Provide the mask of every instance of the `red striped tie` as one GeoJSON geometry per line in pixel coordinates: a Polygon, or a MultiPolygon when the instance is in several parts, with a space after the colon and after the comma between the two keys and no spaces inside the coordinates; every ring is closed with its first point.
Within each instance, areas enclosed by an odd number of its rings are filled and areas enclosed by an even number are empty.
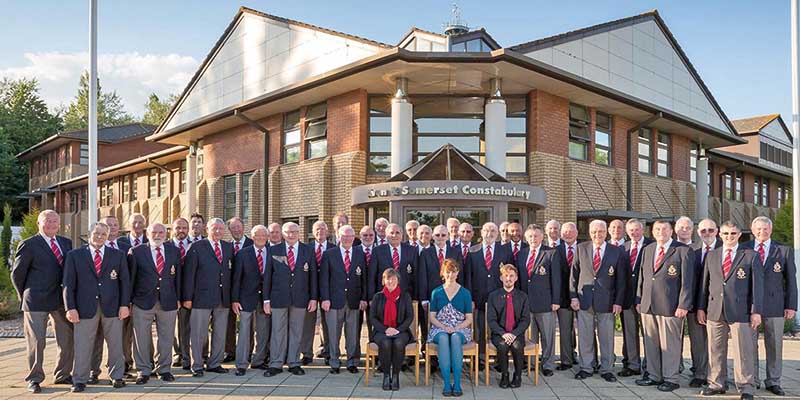
{"type": "Polygon", "coordinates": [[[217,259],[220,264],[222,264],[222,254],[218,242],[216,242],[215,245],[214,251],[217,259]]]}
{"type": "Polygon", "coordinates": [[[392,258],[393,267],[395,270],[399,270],[399,255],[396,247],[393,247],[393,251],[392,258]]]}
{"type": "Polygon", "coordinates": [[[567,257],[568,265],[571,267],[573,263],[574,259],[574,255],[572,247],[569,247],[568,250],[567,257]]]}
{"type": "Polygon", "coordinates": [[[730,271],[732,266],[732,262],[731,255],[732,249],[728,249],[727,248],[725,257],[722,264],[723,278],[727,277],[730,271]]]}
{"type": "Polygon", "coordinates": [[[765,261],[765,253],[764,244],[763,242],[759,244],[758,252],[760,256],[762,263],[762,265],[765,261]]]}
{"type": "Polygon", "coordinates": [[[257,261],[260,273],[262,276],[264,273],[264,264],[262,254],[262,249],[258,249],[257,252],[257,261]]]}
{"type": "Polygon", "coordinates": [[[600,247],[597,247],[593,259],[593,267],[595,274],[599,271],[601,263],[600,251],[600,247]]]}
{"type": "Polygon", "coordinates": [[[533,269],[535,261],[536,255],[536,249],[531,248],[531,253],[526,265],[527,270],[529,279],[531,277],[532,277],[533,273],[533,269]]]}
{"type": "Polygon", "coordinates": [[[156,247],[156,264],[158,275],[161,276],[163,275],[164,263],[164,259],[160,247],[156,247]]]}
{"type": "Polygon", "coordinates": [[[140,243],[140,241],[138,237],[136,239],[135,237],[134,246],[138,246],[140,243]]]}
{"type": "Polygon", "coordinates": [[[519,249],[519,245],[518,243],[514,243],[513,256],[513,257],[516,262],[519,249]]]}
{"type": "Polygon", "coordinates": [[[661,262],[663,261],[664,253],[664,248],[663,246],[659,246],[659,250],[654,266],[654,272],[656,272],[659,270],[661,262]]]}
{"type": "Polygon", "coordinates": [[[114,241],[109,241],[109,246],[114,249],[116,249],[116,245],[115,245],[114,241]]]}
{"type": "Polygon", "coordinates": [[[442,265],[444,260],[444,256],[443,249],[439,248],[438,251],[438,259],[440,266],[442,265]]]}
{"type": "Polygon", "coordinates": [[[100,252],[98,248],[95,251],[94,261],[94,265],[97,277],[98,276],[99,277],[101,273],[102,265],[102,257],[100,252]]]}
{"type": "Polygon", "coordinates": [[[183,262],[185,258],[185,253],[186,255],[185,248],[182,240],[179,243],[179,248],[181,256],[181,262],[183,262]]]}
{"type": "Polygon", "coordinates": [[[468,244],[463,244],[462,254],[462,258],[465,260],[467,256],[468,250],[468,244]]]}
{"type": "Polygon", "coordinates": [[[51,241],[50,246],[60,266],[63,266],[63,256],[60,250],[60,249],[56,243],[55,238],[51,238],[51,241]]]}
{"type": "Polygon", "coordinates": [[[635,241],[632,241],[632,246],[630,252],[630,264],[632,268],[635,264],[637,258],[638,252],[638,241],[633,240],[635,241]]]}
{"type": "Polygon", "coordinates": [[[485,253],[485,265],[487,270],[491,270],[492,258],[492,254],[491,247],[487,245],[485,253]]]}
{"type": "Polygon", "coordinates": [[[365,255],[366,263],[369,264],[371,259],[371,252],[370,247],[365,247],[365,255]]]}
{"type": "Polygon", "coordinates": [[[349,274],[351,265],[350,253],[349,255],[350,250],[346,248],[345,252],[345,256],[344,260],[345,270],[347,274],[349,274]]]}
{"type": "Polygon", "coordinates": [[[292,272],[295,268],[295,257],[292,245],[288,247],[287,258],[288,264],[292,272]]]}
{"type": "Polygon", "coordinates": [[[234,243],[234,255],[236,255],[240,249],[239,243],[238,241],[234,243]]]}
{"type": "Polygon", "coordinates": [[[317,242],[317,247],[315,256],[317,264],[317,265],[321,265],[322,257],[322,245],[318,243],[317,242]]]}

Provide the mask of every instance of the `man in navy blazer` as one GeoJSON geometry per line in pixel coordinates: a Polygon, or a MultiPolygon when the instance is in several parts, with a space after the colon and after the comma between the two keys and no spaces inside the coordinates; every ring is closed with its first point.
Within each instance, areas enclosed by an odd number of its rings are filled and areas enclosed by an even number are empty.
{"type": "Polygon", "coordinates": [[[72,392],[84,392],[89,376],[95,339],[98,329],[98,324],[102,326],[104,339],[108,345],[109,351],[108,358],[109,372],[114,388],[125,387],[124,376],[125,363],[122,346],[122,321],[129,316],[129,308],[131,293],[130,277],[125,253],[105,246],[108,235],[108,226],[101,222],[93,223],[90,233],[90,244],[71,251],[67,254],[63,277],[63,296],[68,320],[74,324],[75,361],[73,371],[73,381],[72,392]]]}
{"type": "MultiPolygon", "coordinates": [[[[233,261],[235,261],[235,257],[240,250],[246,247],[253,245],[253,240],[244,235],[244,225],[242,221],[239,217],[233,217],[227,221],[228,230],[231,236],[231,243],[233,250],[233,261]]],[[[224,362],[231,362],[235,360],[237,345],[236,325],[237,321],[237,316],[231,309],[229,313],[226,335],[225,354],[224,362]]],[[[250,329],[250,339],[252,339],[252,329],[250,329]]]]}
{"type": "Polygon", "coordinates": [[[25,336],[27,344],[29,373],[24,379],[28,384],[28,390],[33,393],[41,393],[40,383],[45,379],[43,365],[48,319],[52,316],[55,332],[58,357],[54,374],[56,384],[72,384],[70,374],[73,362],[73,325],[67,321],[63,304],[62,291],[62,275],[65,255],[72,250],[72,241],[56,234],[60,228],[60,217],[54,210],[43,210],[37,216],[38,233],[20,243],[15,254],[11,275],[11,279],[21,304],[25,326],[25,336]]]}
{"type": "Polygon", "coordinates": [[[541,343],[543,375],[548,377],[553,375],[555,367],[554,347],[556,326],[556,312],[560,308],[561,298],[561,275],[558,260],[560,256],[557,251],[542,244],[544,237],[544,230],[539,225],[533,225],[526,229],[524,236],[528,245],[519,251],[516,263],[520,278],[518,284],[521,290],[528,295],[528,304],[531,315],[531,336],[533,341],[541,343]]]}
{"type": "Polygon", "coordinates": [[[626,272],[627,280],[625,290],[625,298],[622,307],[621,321],[623,330],[622,364],[624,368],[617,374],[621,377],[627,377],[641,374],[642,362],[640,347],[640,339],[641,317],[635,306],[638,282],[641,274],[642,253],[644,248],[654,241],[644,236],[644,225],[640,220],[633,218],[626,221],[625,230],[630,239],[622,244],[629,261],[629,268],[626,272]]]}
{"type": "Polygon", "coordinates": [[[146,384],[152,371],[157,373],[164,382],[174,381],[171,371],[171,356],[174,339],[177,312],[179,305],[182,271],[179,251],[175,247],[165,245],[166,235],[166,227],[158,222],[147,227],[148,242],[143,245],[131,248],[128,254],[128,265],[130,270],[132,285],[132,314],[134,334],[134,359],[139,372],[135,384],[146,384]],[[151,355],[152,345],[152,327],[154,320],[157,328],[157,348],[158,360],[154,367],[151,355]]]}
{"type": "Polygon", "coordinates": [[[760,325],[764,294],[763,275],[763,267],[758,253],[738,243],[742,231],[734,222],[728,221],[721,225],[720,230],[723,246],[708,253],[705,258],[705,263],[697,314],[698,322],[707,326],[709,339],[709,385],[700,392],[704,396],[724,394],[726,390],[728,336],[730,335],[739,351],[734,352],[735,370],[735,383],[741,393],[742,400],[752,400],[755,389],[754,367],[757,356],[753,339],[753,331],[760,325]]]}
{"type": "MultiPolygon", "coordinates": [[[[173,345],[174,354],[173,363],[173,367],[181,367],[185,370],[190,370],[190,321],[191,310],[186,308],[181,304],[178,309],[176,321],[177,331],[173,345]]],[[[179,217],[172,222],[171,239],[164,245],[175,247],[178,251],[180,258],[180,262],[179,266],[182,285],[183,274],[185,259],[190,243],[188,237],[189,227],[189,223],[185,218],[179,217]]],[[[206,346],[203,346],[205,351],[206,346]]]]}
{"type": "Polygon", "coordinates": [[[281,373],[284,363],[288,364],[290,372],[294,375],[305,375],[300,359],[300,346],[306,314],[317,310],[318,284],[316,261],[313,252],[309,246],[299,241],[299,226],[293,222],[288,222],[281,226],[285,244],[272,246],[270,250],[271,260],[267,263],[263,283],[264,312],[272,317],[272,331],[270,337],[270,357],[269,368],[263,376],[271,377],[281,373]]]}
{"type": "MultiPolygon", "coordinates": [[[[313,344],[316,331],[317,313],[320,316],[321,332],[320,346],[316,352],[317,357],[324,359],[325,364],[328,364],[330,356],[328,348],[328,333],[327,322],[325,316],[325,311],[318,307],[318,311],[314,311],[306,316],[300,350],[303,355],[302,361],[303,365],[307,365],[311,363],[314,357],[313,344]]],[[[314,253],[315,261],[317,268],[317,275],[319,278],[323,254],[330,248],[336,245],[330,240],[328,226],[324,221],[316,221],[312,226],[312,234],[314,238],[307,243],[314,253]]]]}
{"type": "Polygon", "coordinates": [[[518,256],[519,252],[523,249],[527,248],[529,244],[524,237],[524,232],[521,226],[518,222],[513,222],[508,224],[508,232],[509,240],[508,244],[511,251],[513,262],[516,263],[518,256]]]}
{"type": "Polygon", "coordinates": [[[502,287],[500,268],[501,264],[514,264],[510,248],[498,242],[499,228],[493,222],[488,222],[483,225],[481,232],[482,243],[471,247],[466,260],[465,287],[471,292],[474,305],[473,309],[475,321],[473,325],[475,329],[475,336],[482,352],[479,364],[479,369],[483,369],[483,361],[485,357],[486,338],[485,329],[486,324],[485,305],[490,293],[502,287]]]}
{"type": "Polygon", "coordinates": [[[269,338],[271,326],[271,318],[263,312],[263,277],[266,270],[266,265],[270,259],[269,247],[267,243],[268,232],[266,227],[262,225],[257,225],[250,229],[254,244],[240,250],[235,257],[231,295],[232,309],[235,315],[239,317],[239,336],[236,349],[236,376],[243,376],[249,364],[253,369],[266,369],[269,350],[269,338]],[[252,326],[255,326],[255,354],[251,355],[252,345],[251,338],[252,326]]]}
{"type": "MultiPolygon", "coordinates": [[[[128,249],[142,244],[147,243],[148,239],[145,233],[147,222],[146,218],[140,213],[132,213],[129,217],[128,222],[130,229],[127,235],[118,238],[117,243],[126,255],[128,249]]],[[[134,335],[133,330],[132,318],[128,318],[123,321],[123,351],[125,358],[125,368],[126,374],[133,365],[133,354],[132,356],[134,335]]],[[[102,356],[102,344],[100,344],[100,350],[94,358],[94,362],[99,362],[102,356]]],[[[99,364],[97,364],[97,371],[99,374],[99,364]]],[[[93,383],[95,379],[91,379],[93,383]]],[[[116,232],[113,236],[116,237],[116,232]]]]}
{"type": "Polygon", "coordinates": [[[571,308],[570,285],[570,277],[574,260],[577,254],[577,241],[578,233],[577,226],[572,222],[565,222],[562,226],[557,220],[552,220],[547,223],[545,230],[547,235],[544,243],[554,250],[560,256],[553,260],[556,265],[555,270],[561,273],[561,303],[557,313],[558,323],[560,364],[556,369],[560,371],[569,370],[577,361],[576,349],[577,345],[575,322],[576,311],[571,308]],[[553,238],[560,236],[559,240],[553,238]]]}
{"type": "Polygon", "coordinates": [[[600,349],[600,376],[608,382],[615,382],[616,378],[612,371],[613,366],[614,326],[615,316],[621,312],[624,299],[626,283],[626,273],[629,262],[624,250],[619,247],[606,243],[607,227],[603,220],[593,220],[588,227],[591,241],[578,244],[570,279],[571,309],[578,311],[578,326],[580,361],[581,370],[576,374],[575,378],[581,380],[592,376],[596,352],[595,337],[600,349]]]}
{"type": "Polygon", "coordinates": [[[694,296],[694,254],[687,245],[672,239],[673,230],[670,221],[660,220],[652,224],[652,232],[656,242],[645,247],[642,252],[641,272],[637,286],[636,307],[641,316],[644,333],[645,352],[648,358],[647,368],[648,376],[635,382],[640,386],[658,386],[658,390],[668,392],[678,388],[679,365],[682,359],[681,353],[675,350],[682,348],[684,319],[692,307],[694,296]]]}
{"type": "Polygon", "coordinates": [[[184,307],[192,310],[190,318],[192,371],[193,376],[198,377],[204,375],[203,360],[203,345],[208,339],[208,327],[213,315],[211,338],[211,350],[208,357],[205,370],[217,373],[227,373],[227,369],[222,367],[227,321],[229,311],[233,249],[230,243],[222,240],[225,224],[220,218],[211,218],[207,224],[208,238],[192,243],[188,249],[185,261],[181,298],[184,307]]]}
{"type": "Polygon", "coordinates": [[[368,269],[368,299],[372,299],[376,293],[383,289],[382,276],[384,270],[391,268],[395,269],[400,275],[399,286],[415,300],[419,300],[418,285],[419,274],[418,253],[417,249],[410,245],[402,243],[403,234],[399,225],[392,223],[385,229],[387,244],[376,246],[373,252],[368,269]]]}
{"type": "MultiPolygon", "coordinates": [[[[793,248],[771,239],[772,229],[772,221],[763,215],[754,219],[751,224],[751,230],[756,238],[744,244],[744,248],[752,248],[758,253],[764,267],[764,297],[762,319],[764,334],[764,344],[766,351],[766,378],[764,382],[766,389],[774,394],[781,396],[786,395],[780,384],[782,372],[782,344],[784,320],[793,320],[797,309],[797,296],[796,269],[793,248]]],[[[756,358],[755,373],[755,382],[759,386],[759,373],[758,362],[756,358]]],[[[754,333],[755,350],[758,355],[758,334],[757,329],[754,333]]]]}
{"type": "Polygon", "coordinates": [[[360,331],[359,314],[366,309],[367,301],[367,290],[366,286],[367,266],[364,253],[360,247],[353,246],[355,235],[354,229],[349,225],[345,225],[339,228],[338,236],[340,240],[340,245],[332,247],[324,253],[319,277],[321,306],[324,311],[327,320],[331,373],[338,374],[340,367],[340,341],[342,329],[344,328],[347,359],[346,363],[347,369],[350,373],[358,373],[357,365],[360,360],[360,331]]]}

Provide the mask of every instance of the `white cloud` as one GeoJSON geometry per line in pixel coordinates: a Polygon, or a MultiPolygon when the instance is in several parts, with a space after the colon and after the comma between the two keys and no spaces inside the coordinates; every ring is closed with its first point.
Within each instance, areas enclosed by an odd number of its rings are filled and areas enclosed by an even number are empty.
{"type": "MultiPolygon", "coordinates": [[[[100,54],[98,60],[98,73],[102,87],[105,92],[115,91],[121,96],[127,111],[135,116],[142,116],[148,95],[154,92],[161,97],[182,91],[199,66],[199,61],[193,57],[176,54],[141,54],[137,52],[114,54],[100,54]]],[[[40,84],[40,94],[51,109],[70,103],[76,94],[81,71],[88,70],[89,62],[88,52],[67,53],[57,52],[24,53],[27,65],[15,67],[0,68],[0,77],[19,78],[37,78],[40,84]]]]}

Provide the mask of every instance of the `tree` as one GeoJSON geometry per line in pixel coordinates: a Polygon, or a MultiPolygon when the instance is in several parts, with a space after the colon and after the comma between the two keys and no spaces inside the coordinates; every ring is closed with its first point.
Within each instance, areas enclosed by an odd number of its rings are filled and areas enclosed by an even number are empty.
{"type": "Polygon", "coordinates": [[[159,126],[166,117],[175,102],[176,102],[177,98],[174,94],[169,96],[169,98],[165,101],[161,101],[155,93],[151,93],[149,97],[148,101],[145,105],[146,109],[142,119],[142,123],[159,126]]]}
{"type": "Polygon", "coordinates": [[[2,267],[8,268],[8,262],[10,254],[11,241],[12,237],[11,226],[11,220],[12,208],[10,204],[6,203],[3,209],[4,214],[3,223],[3,229],[0,233],[0,274],[4,273],[2,267]]]}
{"type": "Polygon", "coordinates": [[[784,203],[777,213],[773,225],[773,231],[772,238],[793,247],[793,211],[792,198],[791,195],[784,203]]]}
{"type": "MultiPolygon", "coordinates": [[[[115,91],[108,93],[103,92],[98,78],[97,87],[97,118],[98,128],[111,126],[134,122],[133,117],[128,114],[124,109],[121,98],[115,91]]],[[[89,77],[88,72],[84,71],[80,78],[78,92],[71,104],[64,111],[64,128],[68,131],[86,129],[88,128],[89,96],[89,77]]]]}

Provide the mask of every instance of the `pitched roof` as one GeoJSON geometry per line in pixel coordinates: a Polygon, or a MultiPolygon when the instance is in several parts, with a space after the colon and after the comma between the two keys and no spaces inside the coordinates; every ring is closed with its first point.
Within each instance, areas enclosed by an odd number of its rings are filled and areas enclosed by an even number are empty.
{"type": "Polygon", "coordinates": [[[493,182],[508,182],[507,180],[457,148],[453,145],[448,143],[389,179],[387,182],[440,180],[444,181],[459,180],[469,180],[493,182]]]}
{"type": "Polygon", "coordinates": [[[742,135],[744,134],[757,133],[772,121],[780,116],[780,114],[768,114],[770,115],[765,115],[733,120],[731,121],[735,128],[738,134],[742,135]]]}
{"type": "Polygon", "coordinates": [[[413,26],[398,42],[396,46],[400,46],[406,39],[412,35],[417,32],[419,32],[439,37],[444,38],[446,38],[446,36],[440,33],[438,33],[426,30],[413,26]]]}
{"type": "MultiPolygon", "coordinates": [[[[98,142],[108,144],[112,144],[150,135],[155,131],[156,126],[140,123],[131,123],[121,125],[106,127],[98,129],[98,142]]],[[[24,159],[38,149],[48,144],[60,139],[65,140],[71,140],[88,141],[88,129],[75,130],[64,132],[59,132],[32,146],[15,156],[24,160],[24,159]]]]}

